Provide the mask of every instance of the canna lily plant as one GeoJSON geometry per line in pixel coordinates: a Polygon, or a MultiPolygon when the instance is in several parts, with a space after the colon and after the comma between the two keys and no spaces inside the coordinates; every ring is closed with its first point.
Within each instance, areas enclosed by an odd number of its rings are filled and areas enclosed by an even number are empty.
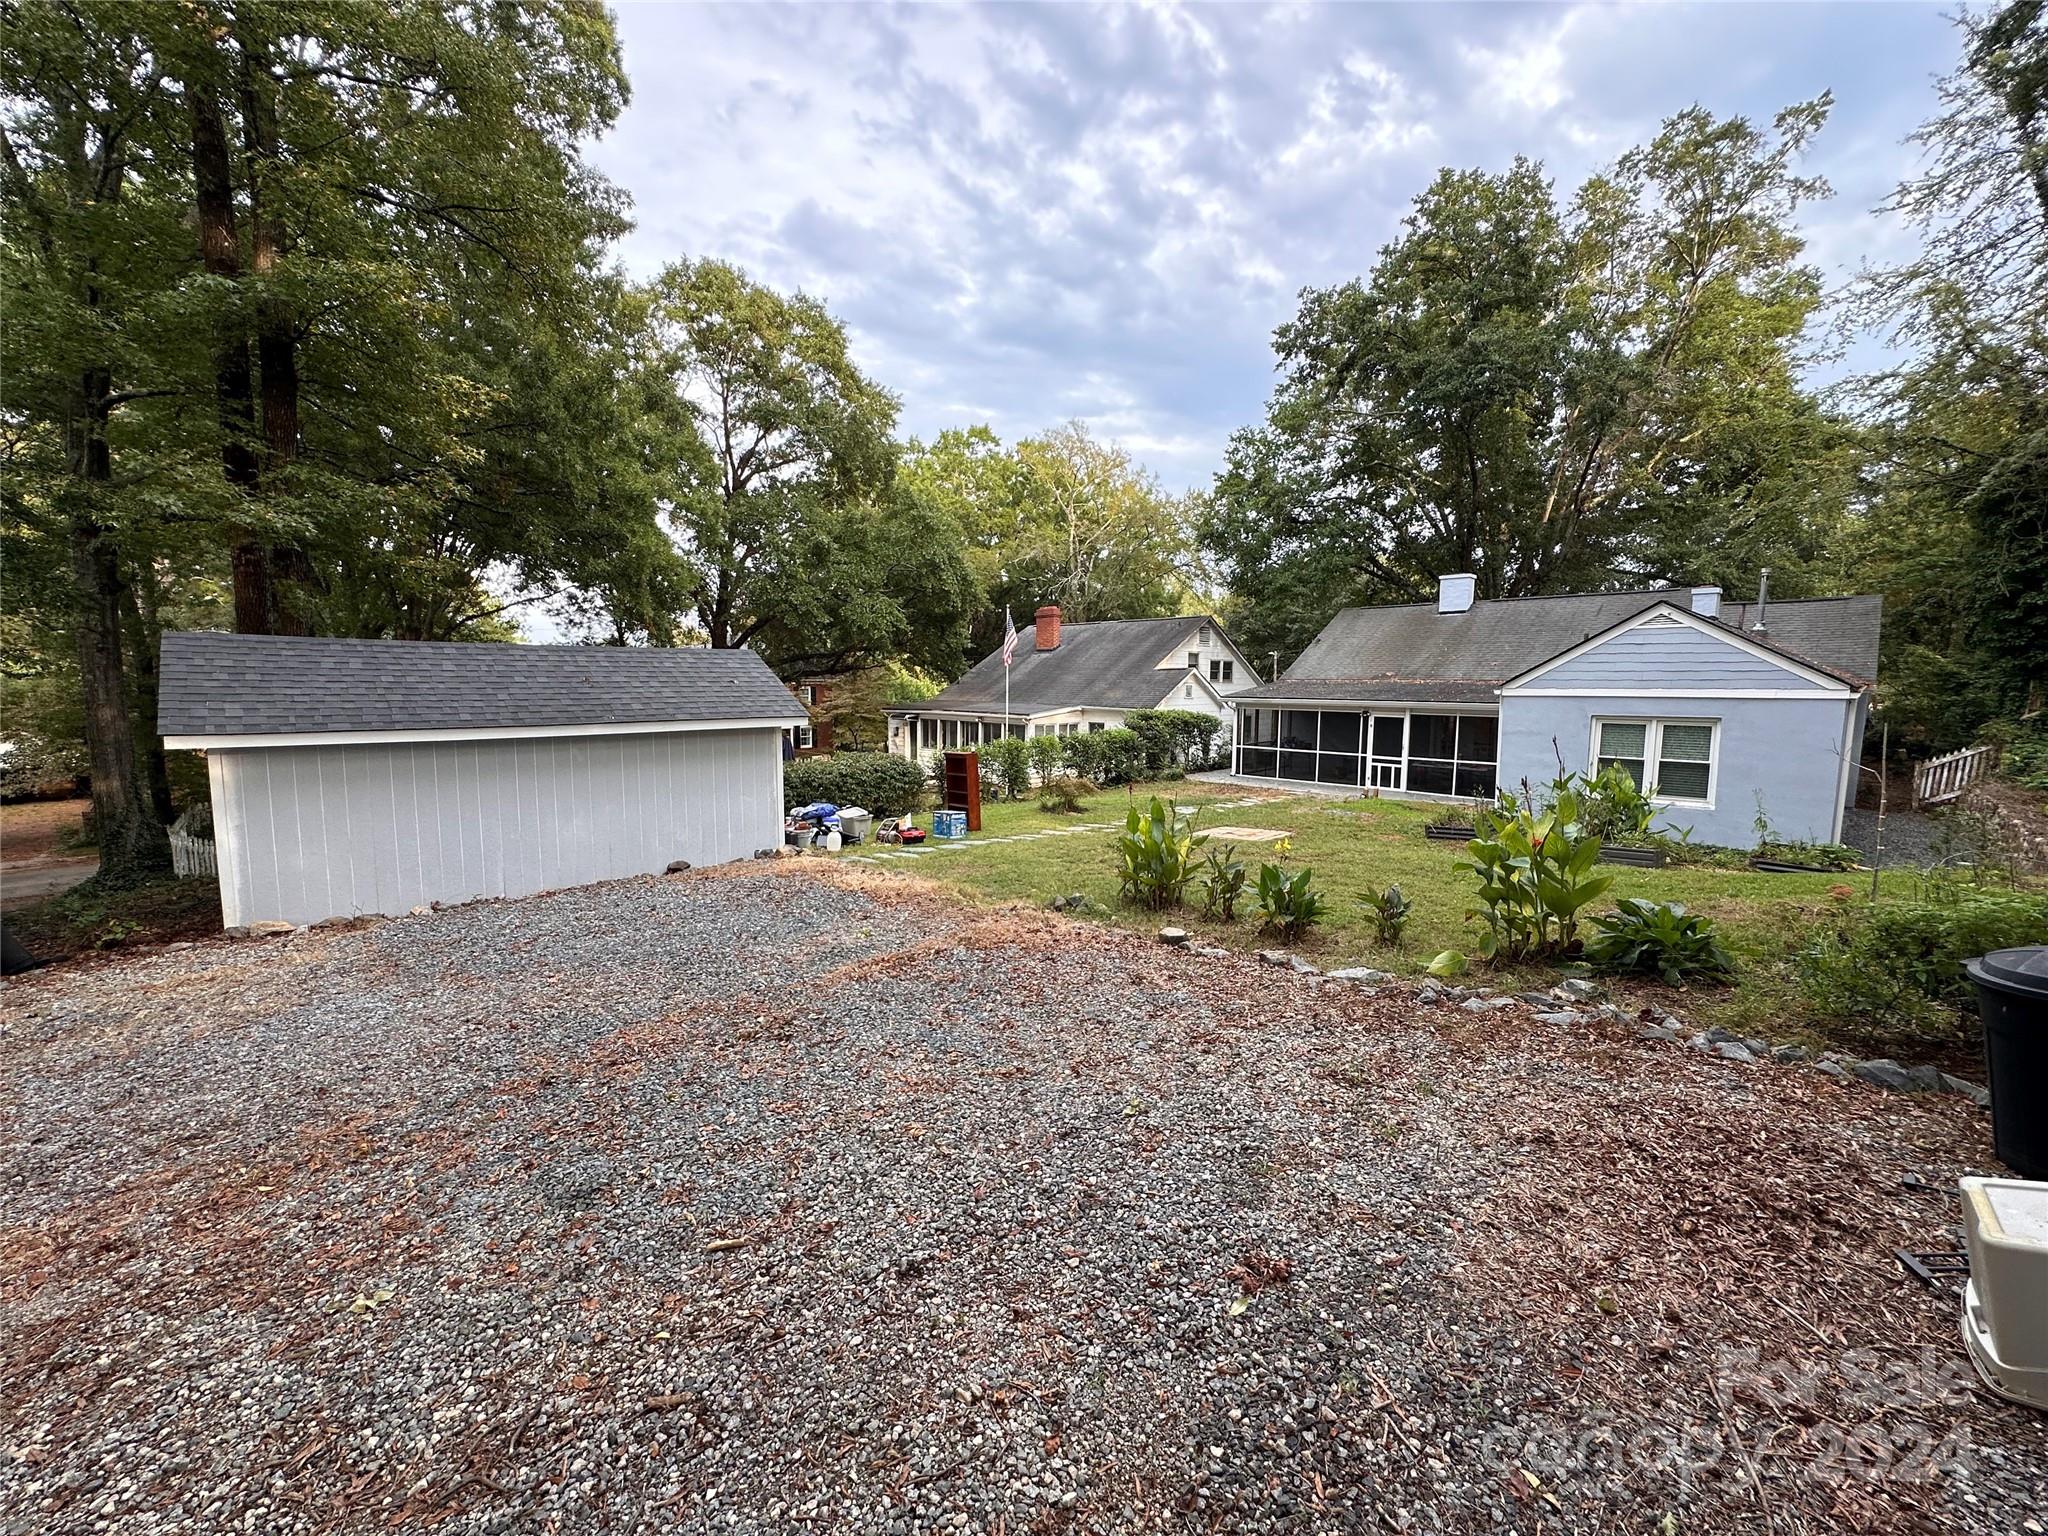
{"type": "Polygon", "coordinates": [[[1565,787],[1543,811],[1505,798],[1498,807],[1479,813],[1461,866],[1472,871],[1479,881],[1478,903],[1465,914],[1486,924],[1478,946],[1481,956],[1505,963],[1574,953],[1579,946],[1578,924],[1581,911],[1611,887],[1614,876],[1596,872],[1601,839],[1583,832],[1579,819],[1581,806],[1576,792],[1565,787]]]}

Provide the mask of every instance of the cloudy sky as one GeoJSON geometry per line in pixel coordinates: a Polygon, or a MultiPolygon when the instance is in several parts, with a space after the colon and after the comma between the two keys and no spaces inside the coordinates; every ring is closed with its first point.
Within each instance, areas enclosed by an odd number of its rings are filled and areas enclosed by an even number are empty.
{"type": "Polygon", "coordinates": [[[623,257],[641,275],[683,256],[720,255],[772,284],[815,293],[850,327],[860,364],[903,398],[907,433],[985,420],[1008,440],[1074,416],[1125,443],[1174,490],[1207,483],[1231,429],[1259,418],[1271,380],[1270,332],[1293,312],[1297,290],[1362,274],[1437,167],[1502,168],[1519,152],[1541,158],[1565,189],[1691,103],[1766,119],[1781,106],[1833,89],[1836,110],[1809,163],[1836,191],[1804,217],[1812,257],[1837,276],[1905,249],[1902,231],[1869,211],[1914,160],[1902,140],[1934,107],[1933,83],[1954,58],[1952,29],[1933,4],[1733,4],[1651,8],[1411,5],[888,7],[854,4],[707,6],[628,0],[617,7],[634,104],[593,158],[635,197],[638,224],[623,257]]]}

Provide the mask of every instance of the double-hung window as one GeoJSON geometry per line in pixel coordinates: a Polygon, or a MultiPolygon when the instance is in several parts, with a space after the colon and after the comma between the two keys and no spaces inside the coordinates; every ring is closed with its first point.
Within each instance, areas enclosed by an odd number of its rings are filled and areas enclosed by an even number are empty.
{"type": "Polygon", "coordinates": [[[1210,663],[1210,681],[1215,682],[1229,682],[1234,680],[1234,662],[1230,659],[1212,659],[1210,663]]]}
{"type": "Polygon", "coordinates": [[[1596,771],[1619,765],[1654,801],[1711,805],[1718,731],[1715,722],[1706,720],[1610,719],[1594,722],[1594,767],[1596,771]]]}

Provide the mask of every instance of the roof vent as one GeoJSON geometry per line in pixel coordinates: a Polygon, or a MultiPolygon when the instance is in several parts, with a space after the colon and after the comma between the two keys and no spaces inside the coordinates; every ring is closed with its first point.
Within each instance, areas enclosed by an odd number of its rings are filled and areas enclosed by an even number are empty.
{"type": "Polygon", "coordinates": [[[1472,573],[1456,573],[1439,576],[1439,595],[1437,610],[1440,614],[1453,614],[1467,612],[1473,604],[1477,578],[1472,573]]]}
{"type": "Polygon", "coordinates": [[[1761,568],[1754,620],[1750,627],[1752,633],[1759,635],[1768,634],[1767,618],[1768,582],[1770,571],[1768,567],[1761,568]]]}
{"type": "Polygon", "coordinates": [[[1718,586],[1696,586],[1691,589],[1691,610],[1694,614],[1710,618],[1718,618],[1722,593],[1718,586]]]}

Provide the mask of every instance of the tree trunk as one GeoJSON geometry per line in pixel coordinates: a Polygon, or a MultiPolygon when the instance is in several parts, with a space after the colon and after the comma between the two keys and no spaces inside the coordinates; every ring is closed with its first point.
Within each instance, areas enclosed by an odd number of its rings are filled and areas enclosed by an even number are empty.
{"type": "MultiPolygon", "coordinates": [[[[242,255],[234,201],[228,135],[218,100],[210,86],[196,83],[188,87],[196,208],[202,264],[209,275],[238,281],[242,275],[242,255]]],[[[259,492],[259,463],[255,448],[254,382],[243,315],[231,310],[222,316],[213,359],[225,481],[253,501],[259,492]]],[[[246,525],[237,534],[232,553],[233,606],[237,632],[270,633],[275,629],[276,605],[268,544],[254,528],[246,525]]]]}
{"type": "MultiPolygon", "coordinates": [[[[266,483],[277,488],[298,456],[300,440],[300,384],[296,361],[296,318],[287,302],[276,293],[272,283],[285,250],[286,236],[274,197],[267,197],[265,183],[277,162],[278,140],[273,82],[252,61],[259,41],[246,35],[242,39],[242,87],[244,140],[250,163],[249,192],[252,273],[257,281],[256,330],[263,442],[263,473],[266,483]]],[[[305,551],[291,543],[273,543],[268,553],[274,633],[307,634],[302,608],[294,599],[312,573],[305,551]]]]}
{"type": "Polygon", "coordinates": [[[123,595],[128,669],[131,682],[131,716],[138,756],[144,768],[151,807],[158,820],[168,826],[176,816],[168,774],[167,756],[156,728],[160,693],[161,626],[155,583],[148,567],[131,567],[123,595]]]}
{"type": "MultiPolygon", "coordinates": [[[[122,584],[117,550],[104,531],[82,507],[71,516],[70,556],[78,607],[77,639],[91,770],[92,795],[101,859],[97,881],[104,885],[136,885],[170,871],[170,850],[164,824],[154,815],[139,768],[122,653],[122,584]]],[[[110,376],[101,368],[83,373],[71,423],[70,467],[77,495],[86,502],[111,478],[111,463],[104,429],[110,376]]]]}

